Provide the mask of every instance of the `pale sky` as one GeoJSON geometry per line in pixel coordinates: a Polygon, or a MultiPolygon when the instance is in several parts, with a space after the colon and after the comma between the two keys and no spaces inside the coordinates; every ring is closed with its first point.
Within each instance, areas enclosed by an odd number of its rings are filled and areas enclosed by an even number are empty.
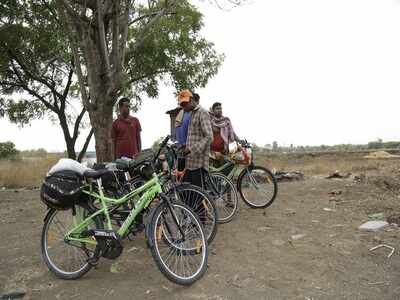
{"type": "MultiPolygon", "coordinates": [[[[201,96],[201,104],[208,109],[214,101],[222,101],[225,114],[230,117],[239,136],[261,145],[277,141],[281,144],[310,145],[349,143],[366,143],[379,137],[385,140],[400,140],[400,124],[398,115],[400,110],[400,0],[254,0],[252,4],[227,12],[208,6],[200,8],[205,16],[205,27],[203,33],[209,40],[214,42],[219,52],[225,53],[226,59],[217,76],[211,79],[207,87],[198,91],[201,96]]],[[[12,140],[19,149],[45,148],[50,151],[61,151],[65,149],[61,129],[47,121],[36,121],[29,127],[20,129],[3,118],[0,122],[0,141],[12,140]]],[[[165,111],[177,105],[171,89],[163,89],[159,99],[145,101],[141,110],[137,115],[142,124],[144,146],[150,146],[154,140],[169,133],[169,121],[165,111]]],[[[93,142],[89,150],[95,149],[93,142]]]]}

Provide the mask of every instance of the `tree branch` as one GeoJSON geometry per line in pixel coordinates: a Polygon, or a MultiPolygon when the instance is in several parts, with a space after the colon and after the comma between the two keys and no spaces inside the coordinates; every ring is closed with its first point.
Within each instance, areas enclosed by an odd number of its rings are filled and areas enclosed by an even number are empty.
{"type": "Polygon", "coordinates": [[[91,129],[86,139],[83,147],[78,156],[78,162],[81,162],[82,159],[85,154],[86,154],[88,146],[92,137],[94,133],[94,128],[91,128],[91,129]]]}
{"type": "Polygon", "coordinates": [[[170,1],[173,3],[169,5],[167,3],[165,7],[165,8],[158,12],[144,27],[141,31],[140,35],[137,39],[135,43],[132,48],[128,51],[127,55],[129,56],[142,46],[150,28],[162,17],[169,13],[169,9],[170,9],[174,7],[177,3],[177,1],[176,0],[174,1],[170,1]]]}
{"type": "Polygon", "coordinates": [[[169,71],[166,69],[162,69],[164,70],[159,70],[152,73],[147,74],[133,78],[127,82],[129,83],[127,84],[131,84],[143,79],[147,79],[146,78],[154,76],[160,74],[166,73],[169,71]]]}
{"type": "MultiPolygon", "coordinates": [[[[81,64],[79,57],[79,52],[76,40],[75,40],[73,35],[70,33],[74,30],[73,29],[71,22],[68,21],[68,17],[64,12],[64,11],[61,6],[59,11],[63,18],[62,19],[65,25],[65,26],[69,27],[69,30],[67,30],[73,55],[73,60],[75,71],[77,75],[78,79],[78,83],[79,85],[83,103],[86,108],[90,107],[90,103],[89,96],[87,92],[81,64]]],[[[59,2],[62,0],[58,0],[57,3],[60,5],[59,2]]]]}
{"type": "MultiPolygon", "coordinates": [[[[159,12],[156,12],[140,16],[134,19],[128,23],[129,26],[144,19],[154,17],[162,11],[157,11],[159,12]]],[[[169,13],[165,13],[164,16],[176,15],[176,12],[171,12],[169,13]]]]}
{"type": "MultiPolygon", "coordinates": [[[[8,55],[14,60],[15,60],[18,64],[24,71],[27,75],[27,76],[36,81],[46,86],[50,89],[52,93],[56,94],[58,97],[62,97],[62,96],[55,88],[54,80],[52,85],[48,82],[39,77],[38,77],[32,73],[26,65],[19,59],[17,55],[16,55],[9,49],[7,49],[8,55]]],[[[15,64],[14,66],[14,67],[16,71],[15,64]]]]}
{"type": "Polygon", "coordinates": [[[105,63],[105,74],[109,75],[110,69],[110,63],[108,49],[107,45],[105,29],[104,24],[104,20],[103,5],[101,2],[101,0],[97,0],[97,20],[99,32],[99,41],[101,52],[102,55],[105,63]]]}
{"type": "MultiPolygon", "coordinates": [[[[14,64],[13,63],[11,64],[14,72],[17,76],[18,79],[20,83],[18,84],[13,84],[13,85],[21,88],[28,92],[31,95],[35,97],[45,105],[45,107],[57,114],[59,113],[59,112],[56,106],[53,105],[49,102],[42,96],[40,95],[35,91],[28,87],[28,86],[22,78],[21,74],[20,73],[16,68],[14,64]]],[[[0,84],[4,83],[8,84],[10,82],[0,82],[0,84]]]]}
{"type": "Polygon", "coordinates": [[[128,35],[128,31],[129,23],[128,25],[129,18],[130,8],[129,6],[125,8],[124,16],[120,25],[120,28],[122,28],[121,35],[120,44],[119,46],[121,50],[119,54],[121,56],[118,58],[118,62],[119,62],[121,67],[124,66],[126,49],[127,48],[126,46],[128,35]]]}
{"type": "Polygon", "coordinates": [[[116,73],[118,73],[120,65],[119,64],[120,49],[119,48],[120,24],[119,20],[120,8],[119,1],[114,2],[113,17],[112,24],[113,22],[112,33],[112,46],[111,59],[113,67],[114,68],[116,73]]]}
{"type": "Polygon", "coordinates": [[[94,11],[95,10],[97,9],[97,5],[96,0],[73,0],[71,1],[75,3],[75,4],[79,4],[88,8],[89,8],[94,11]]]}
{"type": "Polygon", "coordinates": [[[69,16],[73,18],[76,21],[75,24],[76,25],[84,23],[85,26],[87,26],[90,24],[90,20],[86,17],[78,14],[70,5],[66,0],[57,0],[57,3],[63,7],[64,7],[69,16]]]}
{"type": "Polygon", "coordinates": [[[64,89],[63,96],[64,99],[66,99],[68,95],[70,87],[72,83],[72,79],[74,71],[73,70],[72,68],[69,72],[68,76],[68,80],[66,85],[64,89]]]}
{"type": "Polygon", "coordinates": [[[87,108],[83,107],[80,114],[78,116],[75,122],[74,127],[73,135],[73,139],[76,140],[79,134],[79,127],[83,117],[84,116],[86,112],[86,109],[87,108]]]}

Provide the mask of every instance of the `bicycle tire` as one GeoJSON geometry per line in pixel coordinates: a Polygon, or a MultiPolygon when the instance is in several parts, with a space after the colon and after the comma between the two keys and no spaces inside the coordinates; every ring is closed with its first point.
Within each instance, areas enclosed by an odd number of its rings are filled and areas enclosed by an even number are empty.
{"type": "Polygon", "coordinates": [[[278,187],[276,179],[272,173],[271,171],[264,167],[258,166],[250,166],[246,168],[240,173],[237,183],[237,188],[240,195],[245,204],[252,208],[259,209],[267,208],[267,207],[271,206],[275,199],[277,195],[278,191],[278,187]],[[256,204],[249,200],[246,196],[243,190],[244,190],[243,185],[244,187],[244,179],[248,171],[254,172],[253,171],[256,170],[261,170],[266,173],[271,180],[272,186],[273,187],[272,196],[270,197],[264,202],[260,204],[256,204]]]}
{"type": "MultiPolygon", "coordinates": [[[[158,240],[157,236],[159,232],[157,225],[161,216],[168,208],[166,203],[161,203],[156,207],[149,225],[149,238],[152,239],[151,246],[151,252],[154,260],[161,273],[169,280],[177,284],[187,286],[192,284],[201,278],[205,273],[207,269],[208,253],[208,247],[205,235],[202,228],[201,223],[196,214],[187,205],[179,203],[171,203],[172,209],[181,209],[188,214],[196,227],[200,235],[201,243],[199,249],[201,252],[202,258],[201,264],[194,274],[188,278],[184,278],[174,273],[166,264],[166,263],[161,256],[157,240],[158,240]]],[[[186,251],[172,245],[174,251],[180,251],[181,255],[184,251],[186,253],[180,257],[192,255],[192,251],[186,251]]]]}
{"type": "MultiPolygon", "coordinates": [[[[65,213],[73,210],[71,209],[62,211],[53,209],[51,209],[46,218],[43,226],[41,238],[41,251],[43,259],[50,271],[56,275],[59,278],[67,280],[73,280],[78,279],[85,275],[93,266],[87,262],[78,270],[74,272],[69,272],[60,269],[60,266],[56,266],[54,259],[50,258],[48,251],[48,239],[49,228],[57,214],[61,212],[65,213]]],[[[98,216],[93,219],[96,229],[103,229],[104,227],[103,223],[100,217],[98,216]]],[[[82,203],[78,203],[74,206],[79,206],[86,210],[90,214],[92,211],[88,205],[82,203]]],[[[99,250],[97,245],[92,253],[98,253],[99,250]]],[[[65,228],[68,230],[71,228],[65,228]]],[[[73,245],[69,247],[74,247],[73,245]]]]}
{"type": "MultiPolygon", "coordinates": [[[[215,205],[215,202],[210,200],[210,196],[202,189],[194,185],[186,183],[184,183],[176,186],[176,191],[180,197],[178,199],[193,209],[197,214],[200,219],[202,218],[201,214],[201,210],[200,206],[197,206],[197,209],[190,204],[191,200],[185,198],[186,192],[195,193],[201,198],[197,198],[197,201],[201,199],[206,202],[201,204],[206,207],[206,210],[210,213],[208,218],[211,223],[206,229],[203,221],[203,228],[205,232],[207,239],[208,244],[211,244],[214,239],[216,235],[218,226],[217,227],[218,221],[218,214],[217,209],[215,205]]],[[[171,189],[167,195],[174,196],[174,189],[171,189]]]]}
{"type": "Polygon", "coordinates": [[[215,203],[217,208],[218,218],[218,223],[227,223],[232,221],[238,210],[238,194],[235,186],[232,180],[231,180],[225,175],[221,173],[209,173],[209,180],[219,180],[226,183],[221,186],[229,186],[229,191],[231,191],[231,199],[227,201],[229,205],[233,205],[230,210],[230,212],[227,216],[223,213],[226,209],[222,206],[227,204],[225,200],[221,199],[221,195],[214,195],[214,193],[220,191],[210,191],[210,187],[212,189],[214,188],[206,185],[206,191],[213,197],[215,201],[224,202],[222,203],[215,203]]]}

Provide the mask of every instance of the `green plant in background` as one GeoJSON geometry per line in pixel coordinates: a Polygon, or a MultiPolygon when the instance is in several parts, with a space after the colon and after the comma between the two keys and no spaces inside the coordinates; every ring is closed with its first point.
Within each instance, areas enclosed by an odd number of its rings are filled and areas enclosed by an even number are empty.
{"type": "Polygon", "coordinates": [[[4,159],[11,158],[15,157],[19,152],[15,147],[14,143],[13,143],[9,141],[7,142],[0,143],[0,159],[4,159]]]}

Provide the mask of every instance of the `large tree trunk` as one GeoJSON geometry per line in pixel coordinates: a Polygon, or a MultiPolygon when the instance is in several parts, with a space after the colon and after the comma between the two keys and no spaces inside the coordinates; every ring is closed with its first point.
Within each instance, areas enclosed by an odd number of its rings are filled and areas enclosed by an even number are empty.
{"type": "MultiPolygon", "coordinates": [[[[124,53],[120,47],[125,49],[126,45],[127,33],[119,28],[122,15],[120,11],[120,1],[93,1],[93,16],[90,24],[86,24],[87,17],[83,17],[76,12],[68,3],[68,1],[61,0],[57,1],[61,16],[66,12],[68,16],[67,23],[71,30],[71,45],[73,49],[75,65],[81,91],[83,103],[89,114],[91,124],[94,131],[97,162],[106,162],[112,160],[110,134],[113,118],[113,107],[122,84],[122,64],[124,53]],[[85,68],[81,69],[81,63],[85,68]],[[109,6],[112,2],[114,6],[109,6]],[[113,47],[109,48],[112,43],[113,47]],[[104,14],[108,12],[107,16],[104,14]]],[[[125,12],[125,21],[123,26],[127,31],[128,25],[128,16],[129,8],[125,12]]]]}
{"type": "Polygon", "coordinates": [[[89,111],[90,118],[91,124],[94,130],[95,142],[96,154],[97,162],[108,162],[112,161],[111,144],[110,133],[111,135],[111,128],[113,120],[113,105],[102,105],[102,107],[98,107],[98,109],[89,111]]]}

